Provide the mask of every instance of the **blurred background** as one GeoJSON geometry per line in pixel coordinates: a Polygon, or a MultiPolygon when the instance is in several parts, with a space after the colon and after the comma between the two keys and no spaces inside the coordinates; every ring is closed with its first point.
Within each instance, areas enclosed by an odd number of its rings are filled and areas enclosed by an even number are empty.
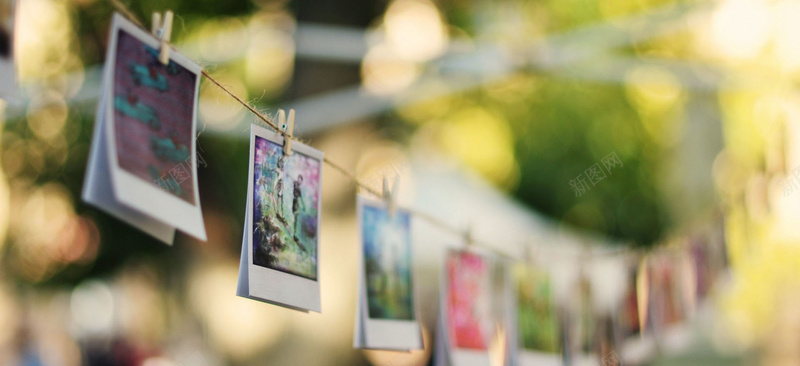
{"type": "MultiPolygon", "coordinates": [[[[800,0],[302,0],[137,0],[125,2],[140,19],[149,19],[152,12],[170,9],[177,14],[172,36],[176,48],[205,67],[213,77],[265,113],[274,115],[278,108],[296,108],[298,135],[379,191],[384,175],[400,177],[399,202],[466,229],[499,251],[518,257],[534,246],[540,261],[560,260],[560,253],[627,249],[642,251],[718,231],[727,246],[730,275],[715,287],[704,315],[691,328],[696,341],[675,353],[658,353],[648,364],[800,365],[800,192],[800,97],[796,85],[800,72],[800,0]],[[598,181],[583,174],[612,154],[621,161],[598,181]]],[[[420,219],[414,223],[417,292],[427,349],[409,354],[353,350],[352,346],[358,250],[355,205],[356,184],[336,170],[324,167],[321,242],[322,314],[306,314],[235,297],[245,204],[249,127],[255,117],[209,82],[201,82],[198,117],[199,188],[209,241],[202,243],[180,233],[170,248],[80,201],[113,6],[105,0],[23,0],[19,2],[16,40],[20,95],[0,101],[0,359],[2,365],[427,365],[434,340],[440,266],[447,247],[458,247],[463,239],[420,219]]]]}

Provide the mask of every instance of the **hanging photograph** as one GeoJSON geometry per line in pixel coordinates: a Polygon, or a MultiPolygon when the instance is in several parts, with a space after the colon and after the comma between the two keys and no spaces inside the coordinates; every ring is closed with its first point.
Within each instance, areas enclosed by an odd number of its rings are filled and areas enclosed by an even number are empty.
{"type": "Polygon", "coordinates": [[[497,318],[493,309],[493,288],[494,262],[486,256],[465,250],[449,250],[444,263],[442,283],[440,290],[441,295],[440,310],[440,326],[443,331],[437,333],[439,340],[436,353],[437,365],[489,365],[489,346],[496,333],[497,318]]]}
{"type": "Polygon", "coordinates": [[[640,324],[640,313],[637,294],[636,281],[636,276],[637,268],[633,267],[628,269],[626,288],[625,292],[619,307],[617,321],[619,325],[619,335],[622,340],[635,339],[640,337],[642,333],[642,327],[640,324]]]}
{"type": "Polygon", "coordinates": [[[119,168],[140,179],[190,204],[196,203],[194,183],[196,179],[194,169],[188,169],[184,163],[191,160],[194,141],[194,113],[198,75],[172,60],[167,66],[159,62],[157,48],[150,47],[130,33],[120,28],[117,33],[116,44],[116,54],[114,58],[113,99],[114,138],[119,168]]]}
{"type": "Polygon", "coordinates": [[[598,353],[600,356],[600,364],[617,366],[621,365],[620,361],[620,357],[618,353],[619,347],[612,314],[607,312],[601,312],[596,319],[597,325],[595,334],[596,342],[598,345],[598,353]]]}
{"type": "Polygon", "coordinates": [[[698,302],[704,301],[710,293],[711,287],[713,283],[713,275],[711,271],[710,259],[711,255],[709,251],[710,247],[706,237],[701,234],[694,234],[689,238],[688,243],[689,250],[691,254],[691,258],[696,280],[695,286],[695,297],[698,302]]]}
{"type": "Polygon", "coordinates": [[[596,336],[597,328],[597,321],[598,317],[595,309],[594,300],[591,283],[586,273],[581,272],[577,280],[573,294],[572,318],[571,320],[573,331],[573,345],[570,350],[572,359],[574,364],[580,366],[584,365],[588,366],[596,364],[600,359],[600,345],[596,336]]]}
{"type": "Polygon", "coordinates": [[[660,348],[665,352],[678,352],[690,343],[692,335],[687,323],[690,315],[690,300],[689,295],[695,291],[693,284],[693,278],[687,280],[687,275],[691,270],[691,266],[685,254],[681,251],[676,253],[651,255],[648,259],[651,295],[650,296],[654,328],[660,348]]]}
{"type": "Polygon", "coordinates": [[[158,60],[160,41],[116,13],[113,18],[93,142],[84,190],[84,200],[170,244],[175,227],[203,241],[206,235],[197,187],[196,136],[197,95],[201,71],[200,67],[173,49],[166,65],[158,60]]]}
{"type": "Polygon", "coordinates": [[[619,356],[624,363],[640,364],[651,357],[655,345],[649,326],[650,322],[649,303],[649,292],[647,285],[646,267],[640,269],[640,265],[631,259],[631,263],[627,264],[624,293],[619,303],[614,307],[616,311],[613,318],[616,330],[618,341],[619,356]]]}
{"type": "Polygon", "coordinates": [[[385,203],[357,196],[357,215],[360,227],[362,255],[360,270],[355,346],[361,348],[406,350],[422,348],[420,327],[416,320],[413,285],[412,266],[411,217],[409,212],[398,208],[393,213],[388,210],[385,203]]]}
{"type": "Polygon", "coordinates": [[[561,353],[559,319],[553,296],[553,290],[549,275],[546,271],[524,264],[518,264],[513,267],[513,276],[516,293],[516,327],[519,365],[561,365],[561,353]]]}
{"type": "Polygon", "coordinates": [[[488,260],[479,255],[467,252],[458,252],[448,257],[447,266],[449,285],[447,293],[448,299],[449,328],[453,345],[457,348],[484,350],[488,349],[488,342],[493,330],[493,315],[491,309],[491,268],[488,260]]]}
{"type": "Polygon", "coordinates": [[[410,214],[402,210],[391,215],[384,207],[359,196],[359,203],[364,265],[364,274],[366,279],[367,299],[369,317],[376,319],[401,320],[413,320],[415,316],[413,302],[411,270],[411,247],[410,214]]]}
{"type": "Polygon", "coordinates": [[[0,97],[5,97],[12,94],[16,89],[17,78],[14,60],[14,29],[16,8],[14,0],[0,0],[0,97]]]}
{"type": "Polygon", "coordinates": [[[253,244],[253,261],[255,265],[303,277],[312,280],[317,280],[317,231],[319,216],[320,177],[321,163],[319,159],[295,151],[292,155],[283,155],[283,145],[256,135],[254,148],[253,183],[253,209],[252,224],[254,229],[253,244]]]}
{"type": "MultiPolygon", "coordinates": [[[[247,291],[240,290],[240,295],[283,305],[301,310],[320,311],[318,253],[321,204],[321,172],[323,153],[298,142],[292,144],[292,154],[284,154],[283,136],[253,124],[251,128],[251,139],[246,226],[242,255],[248,257],[248,282],[247,291]]],[[[240,270],[240,284],[242,279],[240,270]]]]}

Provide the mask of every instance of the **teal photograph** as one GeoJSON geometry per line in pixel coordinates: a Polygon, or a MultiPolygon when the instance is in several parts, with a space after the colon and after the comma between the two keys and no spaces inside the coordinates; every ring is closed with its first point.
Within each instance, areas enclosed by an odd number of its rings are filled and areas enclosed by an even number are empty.
{"type": "Polygon", "coordinates": [[[398,209],[392,216],[386,208],[372,203],[361,201],[361,214],[364,268],[366,281],[369,318],[391,320],[413,320],[415,316],[413,302],[413,289],[411,269],[411,236],[410,213],[398,209]]]}

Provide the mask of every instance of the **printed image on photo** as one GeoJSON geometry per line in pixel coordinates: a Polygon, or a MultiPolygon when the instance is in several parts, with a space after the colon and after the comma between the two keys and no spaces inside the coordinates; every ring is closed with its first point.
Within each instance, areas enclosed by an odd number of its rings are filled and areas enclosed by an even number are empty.
{"type": "Polygon", "coordinates": [[[479,350],[487,350],[488,342],[493,330],[493,318],[491,293],[492,269],[488,260],[479,255],[467,252],[452,252],[447,259],[446,266],[449,281],[447,314],[449,331],[453,345],[457,348],[463,348],[479,350]]]}
{"type": "Polygon", "coordinates": [[[686,317],[677,268],[671,258],[665,257],[658,257],[653,259],[653,263],[650,267],[651,271],[650,275],[652,280],[651,284],[653,291],[652,297],[654,306],[656,307],[659,321],[659,325],[671,326],[684,321],[686,317]]]}
{"type": "Polygon", "coordinates": [[[196,96],[196,75],[173,61],[165,66],[158,61],[158,50],[149,47],[124,30],[119,29],[113,76],[113,112],[116,149],[120,168],[178,197],[191,204],[195,204],[194,171],[192,164],[192,144],[194,140],[193,121],[196,96]]]}
{"type": "Polygon", "coordinates": [[[712,283],[712,275],[710,272],[708,244],[705,240],[698,235],[694,235],[689,242],[689,248],[692,258],[692,263],[696,275],[695,294],[699,300],[704,299],[709,293],[712,283]]]}
{"type": "Polygon", "coordinates": [[[411,269],[411,249],[410,216],[408,212],[398,210],[392,218],[386,209],[365,204],[362,208],[362,236],[364,243],[364,259],[369,317],[373,318],[399,320],[414,320],[411,269]]]}
{"type": "Polygon", "coordinates": [[[519,265],[514,268],[514,272],[517,282],[517,320],[520,339],[522,348],[529,350],[548,353],[560,353],[558,342],[558,319],[552,299],[552,290],[548,275],[529,266],[519,265]]]}
{"type": "Polygon", "coordinates": [[[321,162],[296,151],[286,157],[283,153],[283,146],[256,135],[254,150],[253,199],[253,264],[260,266],[300,276],[313,280],[317,279],[318,212],[320,193],[320,178],[321,162]]]}

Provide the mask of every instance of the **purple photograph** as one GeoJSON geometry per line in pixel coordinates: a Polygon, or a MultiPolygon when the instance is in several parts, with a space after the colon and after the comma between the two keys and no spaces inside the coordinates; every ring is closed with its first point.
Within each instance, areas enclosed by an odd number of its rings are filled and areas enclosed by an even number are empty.
{"type": "Polygon", "coordinates": [[[255,140],[253,186],[253,264],[313,280],[317,280],[317,256],[321,161],[295,151],[290,155],[283,155],[283,146],[258,136],[255,140]]]}
{"type": "Polygon", "coordinates": [[[119,30],[113,74],[113,115],[116,147],[119,167],[128,172],[193,205],[195,204],[194,180],[196,179],[192,162],[192,145],[194,141],[193,121],[196,97],[197,75],[171,60],[166,66],[158,61],[158,50],[149,47],[124,30],[119,30]]]}

